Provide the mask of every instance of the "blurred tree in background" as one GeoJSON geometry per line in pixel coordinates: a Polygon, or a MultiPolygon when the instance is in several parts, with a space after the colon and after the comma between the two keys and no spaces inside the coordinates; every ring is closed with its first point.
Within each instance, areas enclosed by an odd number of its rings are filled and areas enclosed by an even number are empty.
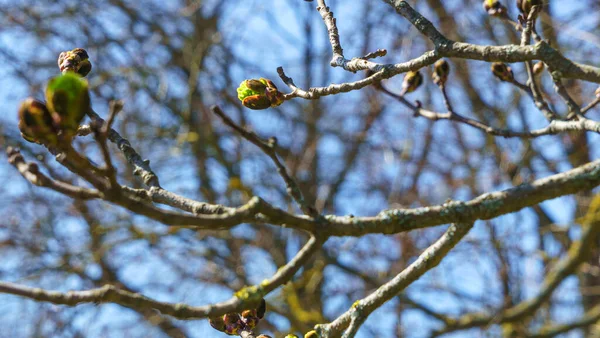
{"type": "MultiPolygon", "coordinates": [[[[600,336],[599,203],[591,189],[600,184],[598,143],[598,67],[600,2],[588,0],[572,3],[550,0],[519,22],[516,2],[479,0],[365,1],[326,1],[337,21],[319,0],[238,1],[0,0],[0,91],[4,108],[0,118],[0,145],[10,155],[0,162],[0,337],[225,337],[204,319],[255,307],[264,295],[267,312],[253,332],[282,337],[291,332],[302,336],[315,328],[320,336],[375,337],[600,336]],[[23,141],[17,127],[17,107],[28,95],[42,100],[48,79],[58,74],[56,63],[59,52],[84,46],[94,67],[88,77],[93,110],[107,120],[118,99],[125,104],[111,126],[150,164],[132,161],[122,144],[107,143],[121,189],[103,191],[64,167],[45,147],[23,141]],[[236,89],[244,79],[269,77],[287,97],[281,106],[264,110],[249,110],[238,101],[236,89]],[[75,198],[30,184],[38,168],[23,161],[38,163],[40,173],[56,181],[101,192],[97,195],[75,198]],[[96,289],[110,292],[70,308],[60,294],[46,294],[24,286],[64,292],[96,289]],[[423,84],[412,92],[403,81],[404,73],[420,69],[423,84]],[[506,61],[512,72],[493,75],[490,62],[506,61]],[[437,81],[432,81],[433,63],[444,56],[450,68],[438,68],[437,81]],[[128,299],[137,293],[167,307],[128,299]],[[178,222],[180,215],[198,219],[198,226],[178,222]],[[501,48],[471,49],[454,41],[501,48]],[[441,37],[413,9],[433,23],[441,37]],[[348,84],[342,93],[331,83],[348,84]]],[[[73,147],[100,168],[104,163],[101,128],[87,120],[73,147]]]]}

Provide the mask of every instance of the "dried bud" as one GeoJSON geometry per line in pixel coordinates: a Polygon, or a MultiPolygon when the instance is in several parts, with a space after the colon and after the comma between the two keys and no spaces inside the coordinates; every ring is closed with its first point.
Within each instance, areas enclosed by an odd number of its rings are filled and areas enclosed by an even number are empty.
{"type": "Polygon", "coordinates": [[[517,0],[517,6],[520,12],[524,14],[525,18],[527,16],[531,10],[532,7],[538,5],[542,5],[542,0],[517,0]]]}
{"type": "Polygon", "coordinates": [[[514,81],[514,76],[512,71],[510,67],[503,63],[499,62],[495,62],[491,65],[491,69],[494,75],[502,81],[509,82],[510,82],[514,81]]]}
{"type": "Polygon", "coordinates": [[[499,0],[484,0],[483,5],[484,8],[487,13],[492,16],[502,16],[506,14],[507,10],[500,2],[499,0]]]}
{"type": "Polygon", "coordinates": [[[81,122],[90,108],[90,100],[87,81],[72,72],[68,72],[64,74],[51,79],[48,83],[46,91],[46,101],[55,127],[59,132],[63,140],[70,141],[75,134],[81,122]]]}
{"type": "Polygon", "coordinates": [[[257,312],[254,308],[254,310],[246,310],[241,313],[241,317],[243,322],[245,323],[248,328],[252,329],[257,325],[260,320],[260,319],[257,314],[257,312]]]}
{"type": "Polygon", "coordinates": [[[57,144],[57,134],[55,130],[50,112],[43,103],[32,98],[28,98],[22,102],[18,112],[19,118],[18,126],[21,132],[22,137],[27,141],[40,144],[53,145],[57,144]]]}
{"type": "Polygon", "coordinates": [[[413,72],[414,71],[410,71],[408,72],[407,72],[404,78],[402,86],[402,91],[403,95],[414,91],[423,83],[423,79],[422,76],[419,71],[413,72]]]}
{"type": "Polygon", "coordinates": [[[545,67],[545,64],[543,62],[539,61],[533,67],[533,73],[536,75],[540,75],[543,71],[545,67]]]}
{"type": "Polygon", "coordinates": [[[75,72],[84,77],[91,71],[92,67],[89,57],[87,53],[84,49],[80,48],[76,48],[71,51],[61,52],[58,59],[58,65],[60,70],[63,74],[67,72],[75,72]]]}
{"type": "Polygon", "coordinates": [[[434,83],[439,86],[444,86],[447,81],[450,71],[450,67],[447,61],[443,59],[439,59],[434,65],[434,71],[432,77],[434,83]]]}
{"type": "Polygon", "coordinates": [[[600,87],[598,87],[595,92],[595,96],[599,98],[600,98],[600,87]]]}
{"type": "Polygon", "coordinates": [[[277,88],[272,81],[264,78],[257,79],[243,80],[237,90],[238,98],[242,103],[245,106],[251,109],[260,110],[278,106],[283,103],[283,94],[277,90],[277,88]]]}

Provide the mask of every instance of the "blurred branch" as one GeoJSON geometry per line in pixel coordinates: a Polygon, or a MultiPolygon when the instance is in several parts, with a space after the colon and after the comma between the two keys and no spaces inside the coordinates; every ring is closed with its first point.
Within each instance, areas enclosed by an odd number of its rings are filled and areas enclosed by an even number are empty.
{"type": "Polygon", "coordinates": [[[533,316],[542,304],[548,300],[559,285],[570,275],[576,272],[579,266],[586,261],[591,254],[593,248],[597,246],[597,242],[600,232],[600,195],[597,195],[592,202],[587,214],[582,218],[582,231],[581,239],[573,243],[566,256],[562,259],[547,273],[538,295],[530,300],[524,301],[512,307],[495,314],[480,314],[476,313],[463,315],[452,324],[438,331],[433,335],[439,335],[460,330],[492,324],[520,321],[524,321],[525,318],[533,316]]]}
{"type": "Polygon", "coordinates": [[[585,313],[576,320],[570,323],[564,324],[549,325],[541,327],[537,333],[531,334],[528,336],[531,338],[549,338],[558,336],[572,330],[584,328],[597,323],[600,321],[600,305],[597,305],[590,310],[585,313]]]}
{"type": "Polygon", "coordinates": [[[196,307],[180,303],[176,304],[156,301],[137,293],[120,289],[112,285],[106,285],[100,288],[82,291],[71,291],[64,293],[29,287],[7,282],[0,282],[0,293],[12,294],[36,300],[61,305],[74,306],[81,303],[114,303],[137,310],[141,312],[150,309],[154,309],[164,314],[180,319],[193,319],[213,317],[230,313],[236,313],[256,305],[256,301],[290,280],[294,275],[321,246],[323,242],[312,235],[309,240],[293,259],[291,260],[269,279],[264,281],[259,285],[244,288],[233,297],[227,301],[200,307],[196,307]]]}

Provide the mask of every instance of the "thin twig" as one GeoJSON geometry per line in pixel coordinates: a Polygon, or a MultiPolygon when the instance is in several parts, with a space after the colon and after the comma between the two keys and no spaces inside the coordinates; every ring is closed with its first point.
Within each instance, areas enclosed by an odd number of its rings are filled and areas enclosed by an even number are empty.
{"type": "Polygon", "coordinates": [[[306,202],[302,193],[295,179],[290,176],[285,166],[279,160],[276,150],[276,139],[272,138],[267,141],[262,140],[260,137],[253,132],[249,131],[238,125],[230,118],[217,106],[210,107],[211,109],[216,115],[220,117],[225,124],[234,130],[244,138],[258,147],[271,159],[277,168],[279,174],[285,182],[288,194],[294,199],[304,213],[315,218],[319,218],[319,215],[314,206],[310,205],[306,202]]]}
{"type": "MultiPolygon", "coordinates": [[[[397,100],[410,109],[415,116],[420,116],[433,121],[442,120],[447,120],[454,121],[468,125],[491,135],[507,138],[535,138],[548,135],[554,135],[562,132],[571,131],[586,131],[600,133],[600,123],[589,119],[581,118],[577,121],[570,121],[554,120],[546,127],[539,129],[527,131],[512,131],[508,129],[503,129],[490,126],[484,123],[464,116],[454,111],[449,111],[445,113],[436,112],[424,109],[418,103],[414,104],[401,95],[393,93],[381,85],[378,89],[397,100]]],[[[524,86],[524,90],[530,91],[528,87],[524,86]]],[[[446,106],[448,109],[448,99],[446,99],[446,106]]]]}
{"type": "Polygon", "coordinates": [[[584,115],[589,111],[595,107],[600,103],[600,96],[598,96],[591,102],[588,105],[581,109],[581,114],[584,115]]]}
{"type": "MultiPolygon", "coordinates": [[[[134,174],[140,176],[145,184],[150,187],[160,187],[159,179],[150,167],[150,163],[148,160],[144,160],[135,150],[131,145],[128,140],[124,138],[117,132],[111,128],[108,133],[108,139],[115,144],[123,153],[130,164],[134,166],[134,174]]],[[[93,121],[97,121],[102,125],[104,124],[104,120],[92,109],[90,109],[87,114],[93,121]]],[[[87,131],[85,128],[81,128],[78,133],[80,135],[85,135],[87,131]]]]}

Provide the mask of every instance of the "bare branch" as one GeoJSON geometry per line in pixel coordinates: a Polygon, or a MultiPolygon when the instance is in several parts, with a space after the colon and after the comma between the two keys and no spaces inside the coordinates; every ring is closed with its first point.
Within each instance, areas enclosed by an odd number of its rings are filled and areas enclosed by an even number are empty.
{"type": "Polygon", "coordinates": [[[96,190],[92,190],[81,187],[70,185],[70,184],[54,180],[48,177],[39,171],[39,167],[34,163],[27,163],[18,149],[8,147],[6,151],[7,153],[9,163],[13,165],[26,180],[37,186],[48,188],[55,191],[75,199],[98,199],[103,198],[103,194],[96,190]]]}
{"type": "Polygon", "coordinates": [[[354,303],[350,309],[330,324],[322,325],[318,325],[317,329],[321,336],[327,338],[338,337],[340,333],[346,329],[342,337],[346,338],[350,338],[354,336],[360,326],[372,312],[391,299],[428,271],[437,266],[441,261],[449,252],[469,231],[473,225],[472,223],[460,223],[451,225],[441,238],[429,247],[420,255],[418,259],[411,264],[398,275],[365,298],[354,303]]]}

